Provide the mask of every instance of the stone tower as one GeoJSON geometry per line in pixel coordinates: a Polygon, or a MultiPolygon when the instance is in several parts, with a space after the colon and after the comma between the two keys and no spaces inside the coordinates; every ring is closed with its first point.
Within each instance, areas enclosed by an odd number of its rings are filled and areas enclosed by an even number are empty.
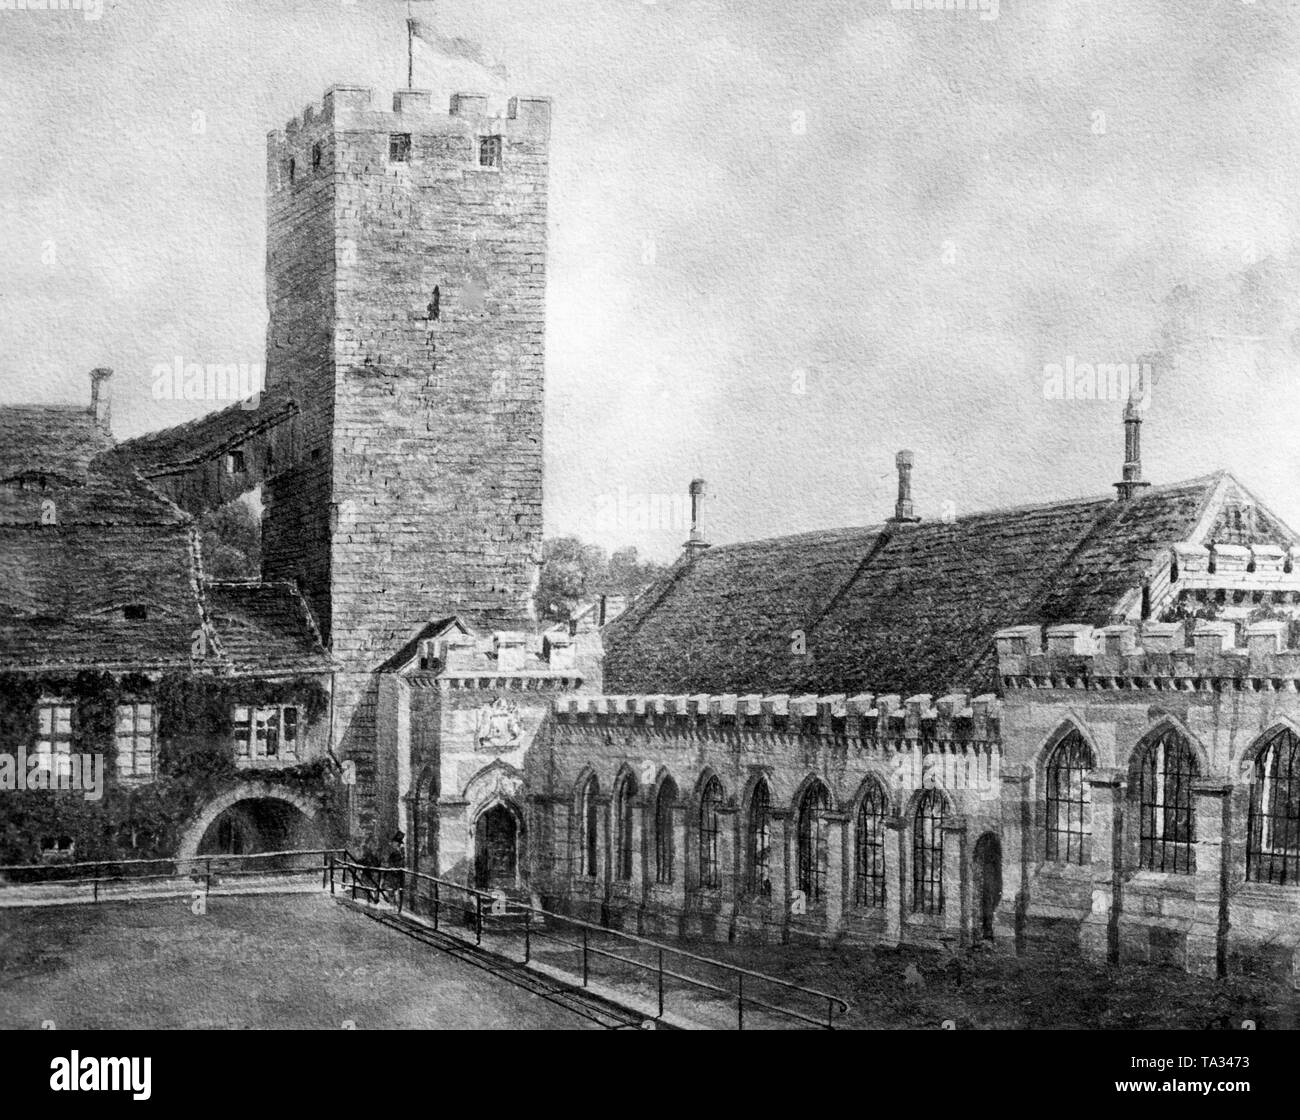
{"type": "Polygon", "coordinates": [[[398,91],[390,112],[374,106],[369,89],[335,87],[284,130],[268,135],[268,393],[292,395],[301,409],[297,468],[270,484],[264,496],[264,576],[298,580],[341,667],[335,686],[335,748],[357,762],[359,803],[364,817],[374,775],[376,669],[429,621],[453,615],[504,627],[529,617],[541,546],[544,319],[550,105],[546,99],[513,98],[503,116],[478,95],[456,94],[447,113],[435,111],[425,91],[398,91]]]}

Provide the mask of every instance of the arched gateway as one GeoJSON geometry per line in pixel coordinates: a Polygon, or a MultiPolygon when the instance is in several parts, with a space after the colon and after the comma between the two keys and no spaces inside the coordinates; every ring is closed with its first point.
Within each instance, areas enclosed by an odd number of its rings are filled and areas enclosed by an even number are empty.
{"type": "Polygon", "coordinates": [[[321,848],[326,840],[318,820],[319,806],[311,797],[296,789],[269,782],[241,782],[206,803],[184,829],[177,848],[177,857],[184,859],[209,854],[247,854],[264,851],[321,848]]]}

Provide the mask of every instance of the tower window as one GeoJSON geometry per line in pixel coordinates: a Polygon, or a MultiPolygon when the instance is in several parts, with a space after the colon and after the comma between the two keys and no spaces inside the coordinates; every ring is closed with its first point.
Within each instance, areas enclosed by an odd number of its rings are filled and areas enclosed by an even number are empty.
{"type": "Polygon", "coordinates": [[[314,170],[319,170],[322,162],[322,145],[319,143],[315,143],[312,149],[312,165],[314,170]]]}
{"type": "Polygon", "coordinates": [[[290,158],[288,162],[288,179],[290,184],[294,183],[296,175],[296,161],[294,158],[290,158]]]}
{"type": "Polygon", "coordinates": [[[409,162],[411,150],[411,134],[390,134],[389,162],[409,162]]]}
{"type": "Polygon", "coordinates": [[[480,137],[479,164],[484,167],[500,167],[502,159],[502,139],[500,135],[480,137]]]}
{"type": "Polygon", "coordinates": [[[428,305],[428,315],[431,320],[440,320],[440,287],[436,285],[433,289],[431,299],[428,305]]]}
{"type": "Polygon", "coordinates": [[[228,473],[233,474],[243,474],[246,470],[246,462],[243,450],[236,450],[229,453],[227,460],[227,465],[228,473]]]}
{"type": "Polygon", "coordinates": [[[148,615],[147,608],[142,605],[128,605],[123,608],[123,616],[125,620],[140,621],[147,620],[148,615]]]}

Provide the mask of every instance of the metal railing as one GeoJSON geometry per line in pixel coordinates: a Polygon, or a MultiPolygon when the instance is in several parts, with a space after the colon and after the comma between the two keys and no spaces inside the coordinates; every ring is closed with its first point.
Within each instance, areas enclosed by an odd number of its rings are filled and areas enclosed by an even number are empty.
{"type": "Polygon", "coordinates": [[[387,896],[399,910],[411,909],[412,894],[418,899],[420,882],[432,886],[428,897],[434,931],[447,932],[442,914],[448,904],[445,891],[467,900],[461,907],[462,923],[473,927],[475,945],[482,945],[485,919],[522,918],[523,964],[532,963],[534,939],[549,941],[581,953],[581,986],[589,988],[592,956],[615,961],[654,977],[659,1019],[665,1014],[665,980],[672,981],[736,1002],[736,1028],[744,1030],[746,1009],[756,1009],[822,1029],[834,1029],[835,1020],[848,1012],[848,1002],[832,994],[695,953],[688,950],[529,905],[496,894],[407,869],[358,863],[345,851],[341,859],[329,858],[330,892],[336,893],[335,874],[341,872],[340,890],[350,892],[354,902],[360,892],[369,903],[387,896]],[[759,998],[754,991],[771,986],[827,1007],[824,1018],[759,998]],[[732,979],[730,988],[677,970],[686,967],[677,960],[720,971],[732,979]],[[650,951],[654,963],[620,954],[593,942],[593,936],[650,951]],[[572,940],[547,928],[551,923],[576,931],[581,940],[572,940]],[[408,890],[407,880],[416,880],[415,891],[408,890]]]}
{"type": "MultiPolygon", "coordinates": [[[[238,855],[218,854],[150,859],[119,859],[39,865],[0,865],[0,876],[16,874],[22,878],[5,884],[7,888],[30,886],[73,887],[90,885],[92,902],[99,902],[108,884],[164,882],[188,879],[192,885],[184,893],[191,893],[201,883],[205,898],[210,892],[216,875],[218,884],[229,879],[312,874],[320,873],[322,889],[327,885],[331,860],[343,849],[299,849],[238,855]],[[70,875],[66,872],[86,868],[123,870],[116,874],[70,875]],[[299,866],[267,866],[247,868],[249,862],[273,860],[295,863],[299,866]],[[151,873],[148,868],[170,868],[151,873]]],[[[154,893],[144,897],[155,898],[164,896],[154,893]]]]}

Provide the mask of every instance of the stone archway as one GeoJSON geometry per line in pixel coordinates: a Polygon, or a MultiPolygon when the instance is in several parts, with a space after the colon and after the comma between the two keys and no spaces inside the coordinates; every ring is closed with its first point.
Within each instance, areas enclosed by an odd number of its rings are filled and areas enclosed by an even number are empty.
{"type": "MultiPolygon", "coordinates": [[[[224,838],[223,823],[228,823],[231,841],[244,848],[256,849],[266,829],[259,829],[257,822],[270,810],[272,815],[294,813],[310,827],[310,831],[319,838],[318,824],[319,806],[312,798],[298,790],[271,782],[239,782],[207,802],[184,829],[177,847],[177,857],[183,860],[196,857],[214,825],[218,826],[216,833],[224,838]]],[[[291,816],[281,816],[281,822],[295,824],[291,816]]]]}
{"type": "Polygon", "coordinates": [[[476,818],[474,830],[474,885],[481,890],[515,890],[520,884],[520,859],[521,817],[516,807],[508,802],[497,800],[476,818]]]}

